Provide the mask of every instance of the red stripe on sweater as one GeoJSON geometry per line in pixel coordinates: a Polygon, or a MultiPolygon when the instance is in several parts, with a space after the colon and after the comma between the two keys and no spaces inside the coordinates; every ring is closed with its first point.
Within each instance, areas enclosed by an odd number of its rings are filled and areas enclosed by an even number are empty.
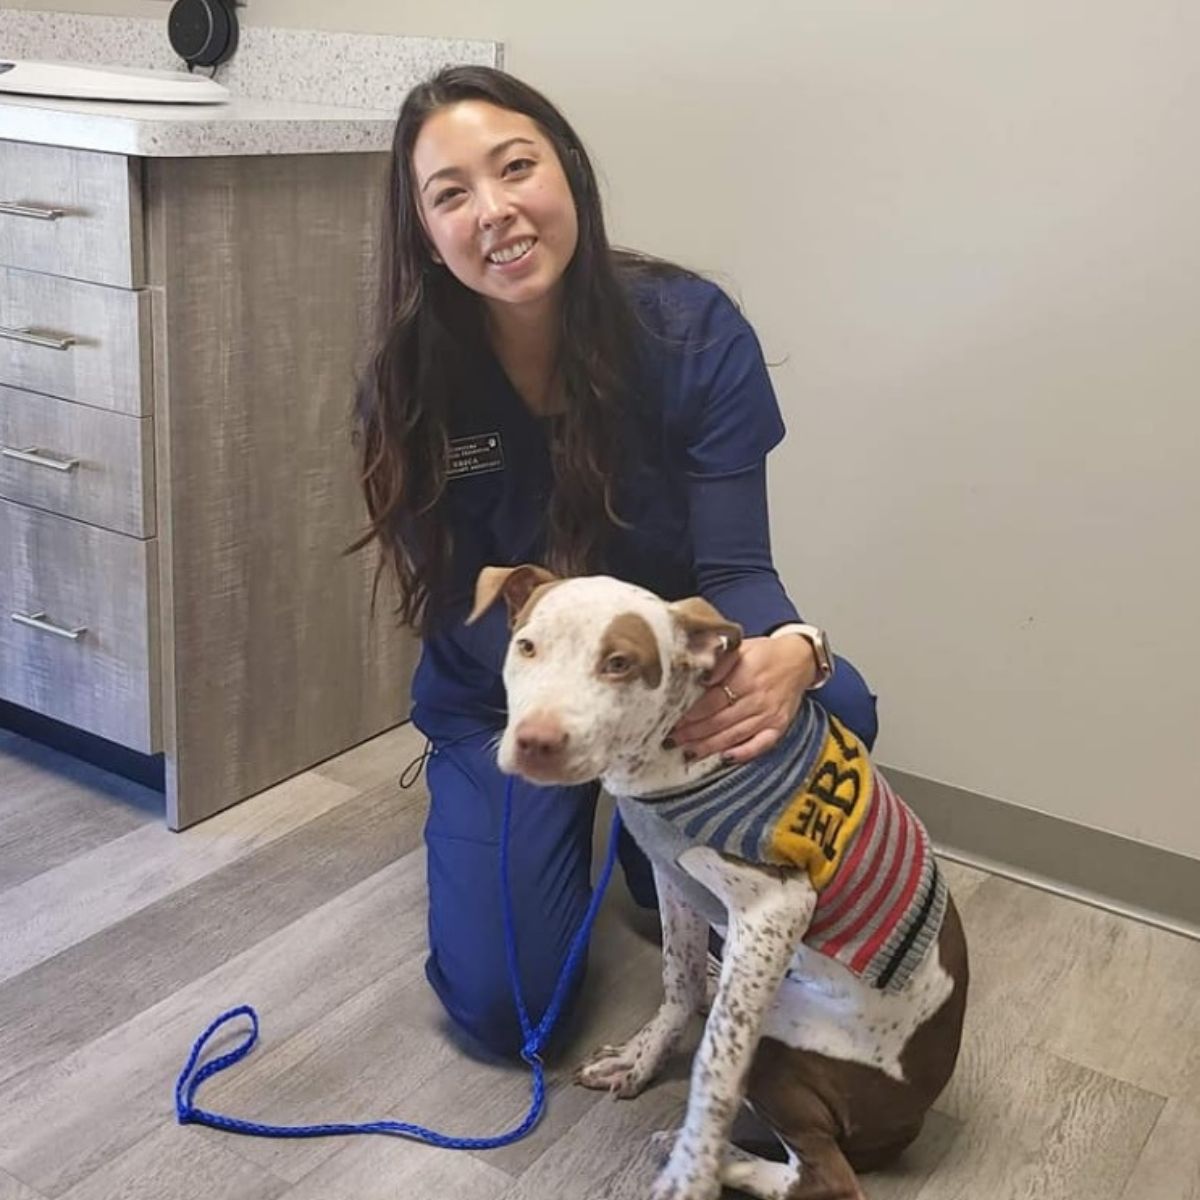
{"type": "MultiPolygon", "coordinates": [[[[844,896],[832,903],[827,903],[829,889],[822,893],[818,902],[816,919],[810,927],[809,936],[817,936],[839,922],[845,914],[851,911],[878,879],[878,873],[867,871],[855,882],[852,874],[848,869],[845,873],[846,882],[855,884],[844,896]]],[[[890,802],[887,793],[877,783],[875,801],[872,807],[875,811],[868,817],[884,822],[880,835],[880,846],[885,850],[897,817],[897,806],[890,802]]],[[[861,835],[859,842],[854,849],[856,867],[867,844],[867,839],[861,835]]],[[[868,831],[864,827],[863,836],[868,831]]],[[[839,870],[838,879],[843,874],[839,870]]]]}
{"type": "Polygon", "coordinates": [[[913,822],[916,834],[914,860],[907,883],[892,916],[886,921],[882,923],[875,933],[853,958],[850,964],[853,970],[860,972],[864,969],[885,942],[894,928],[899,914],[905,914],[920,883],[923,872],[922,868],[925,860],[925,840],[923,830],[913,822]]]}
{"type": "Polygon", "coordinates": [[[839,951],[871,922],[883,907],[909,857],[909,822],[901,819],[899,841],[896,854],[888,869],[886,876],[854,920],[839,933],[829,938],[822,948],[826,953],[835,954],[839,951]]]}
{"type": "MultiPolygon", "coordinates": [[[[871,782],[871,792],[867,817],[855,836],[856,840],[849,857],[840,864],[832,882],[821,892],[822,908],[830,908],[837,899],[852,883],[860,862],[870,841],[875,827],[880,819],[879,813],[881,794],[878,774],[872,771],[871,782]]],[[[820,926],[814,925],[814,930],[820,926]]]]}

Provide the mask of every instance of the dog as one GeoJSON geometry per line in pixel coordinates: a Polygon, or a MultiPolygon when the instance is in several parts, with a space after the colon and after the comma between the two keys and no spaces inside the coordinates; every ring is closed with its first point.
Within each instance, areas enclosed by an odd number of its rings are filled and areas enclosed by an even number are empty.
{"type": "Polygon", "coordinates": [[[471,622],[503,597],[512,632],[503,670],[509,713],[497,754],[501,770],[544,784],[575,784],[597,779],[617,799],[623,822],[650,859],[661,906],[664,1000],[652,1019],[624,1045],[601,1047],[577,1070],[577,1082],[627,1098],[640,1094],[675,1049],[694,1014],[709,1010],[693,1065],[685,1121],[673,1136],[651,1193],[654,1200],[717,1200],[725,1186],[764,1200],[863,1200],[858,1175],[892,1161],[918,1135],[927,1111],[951,1077],[959,1052],[968,983],[968,958],[962,927],[919,822],[893,793],[855,737],[807,695],[791,728],[777,746],[743,767],[730,768],[716,756],[690,761],[663,741],[704,690],[704,675],[741,642],[742,630],[700,597],[669,603],[646,590],[602,575],[561,580],[537,565],[484,568],[478,579],[471,622]],[[787,1154],[786,1162],[758,1158],[730,1144],[731,1127],[743,1101],[775,1133],[787,1154]],[[710,998],[707,986],[709,928],[724,938],[718,982],[710,998]]]}

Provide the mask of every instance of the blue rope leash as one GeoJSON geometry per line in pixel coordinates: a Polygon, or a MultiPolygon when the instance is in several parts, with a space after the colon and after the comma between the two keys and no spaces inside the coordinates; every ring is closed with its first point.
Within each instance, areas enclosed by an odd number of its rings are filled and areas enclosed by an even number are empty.
{"type": "Polygon", "coordinates": [[[239,1134],[280,1138],[301,1138],[375,1133],[404,1137],[447,1149],[483,1150],[501,1147],[522,1139],[540,1121],[545,1103],[545,1077],[540,1052],[555,1025],[589,943],[592,928],[616,862],[620,816],[614,813],[607,856],[587,911],[573,939],[551,1000],[536,1027],[531,1024],[520,983],[509,877],[509,835],[514,779],[507,780],[500,843],[500,871],[507,958],[515,1003],[524,1039],[521,1057],[532,1069],[532,1099],[525,1119],[509,1132],[488,1137],[466,1138],[449,1136],[419,1125],[390,1121],[283,1126],[247,1121],[201,1109],[194,1102],[202,1082],[239,1062],[251,1052],[259,1036],[258,1013],[250,1005],[239,1005],[216,1018],[194,1044],[174,1089],[178,1123],[193,1123],[239,1134]],[[250,1026],[243,1041],[230,1051],[196,1068],[206,1045],[223,1026],[242,1017],[249,1018],[250,1026]]]}

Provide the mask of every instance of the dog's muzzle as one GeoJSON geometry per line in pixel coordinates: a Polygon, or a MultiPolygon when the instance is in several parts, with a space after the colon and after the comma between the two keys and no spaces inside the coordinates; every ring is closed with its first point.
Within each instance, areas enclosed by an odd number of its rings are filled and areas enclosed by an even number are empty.
{"type": "Polygon", "coordinates": [[[522,718],[512,731],[513,767],[520,774],[534,780],[558,780],[565,769],[569,736],[561,721],[547,713],[533,713],[522,718]]]}

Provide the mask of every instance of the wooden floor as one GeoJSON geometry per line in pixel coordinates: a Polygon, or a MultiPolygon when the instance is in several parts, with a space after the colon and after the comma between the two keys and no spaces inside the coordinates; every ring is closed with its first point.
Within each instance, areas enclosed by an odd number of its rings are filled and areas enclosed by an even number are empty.
{"type": "MultiPolygon", "coordinates": [[[[475,1135],[507,1128],[525,1113],[528,1083],[522,1070],[472,1061],[448,1038],[424,978],[423,793],[398,789],[396,776],[417,750],[413,733],[400,729],[180,835],[165,831],[159,797],[0,731],[0,1200],[548,1200],[643,1199],[652,1168],[646,1137],[678,1121],[685,1091],[686,1061],[637,1102],[616,1102],[569,1084],[570,1061],[595,1043],[631,1033],[658,1001],[657,955],[618,884],[608,900],[594,946],[588,1002],[573,1033],[573,1052],[555,1065],[547,1118],[529,1139],[497,1153],[452,1153],[384,1137],[279,1142],[221,1134],[173,1121],[173,1082],[195,1036],[224,1008],[251,1002],[262,1018],[262,1042],[250,1058],[201,1092],[204,1106],[281,1124],[390,1117],[475,1135]]],[[[967,1042],[956,1078],[904,1164],[867,1182],[871,1200],[1200,1200],[1200,944],[951,864],[948,869],[971,943],[974,975],[967,1042]]]]}

